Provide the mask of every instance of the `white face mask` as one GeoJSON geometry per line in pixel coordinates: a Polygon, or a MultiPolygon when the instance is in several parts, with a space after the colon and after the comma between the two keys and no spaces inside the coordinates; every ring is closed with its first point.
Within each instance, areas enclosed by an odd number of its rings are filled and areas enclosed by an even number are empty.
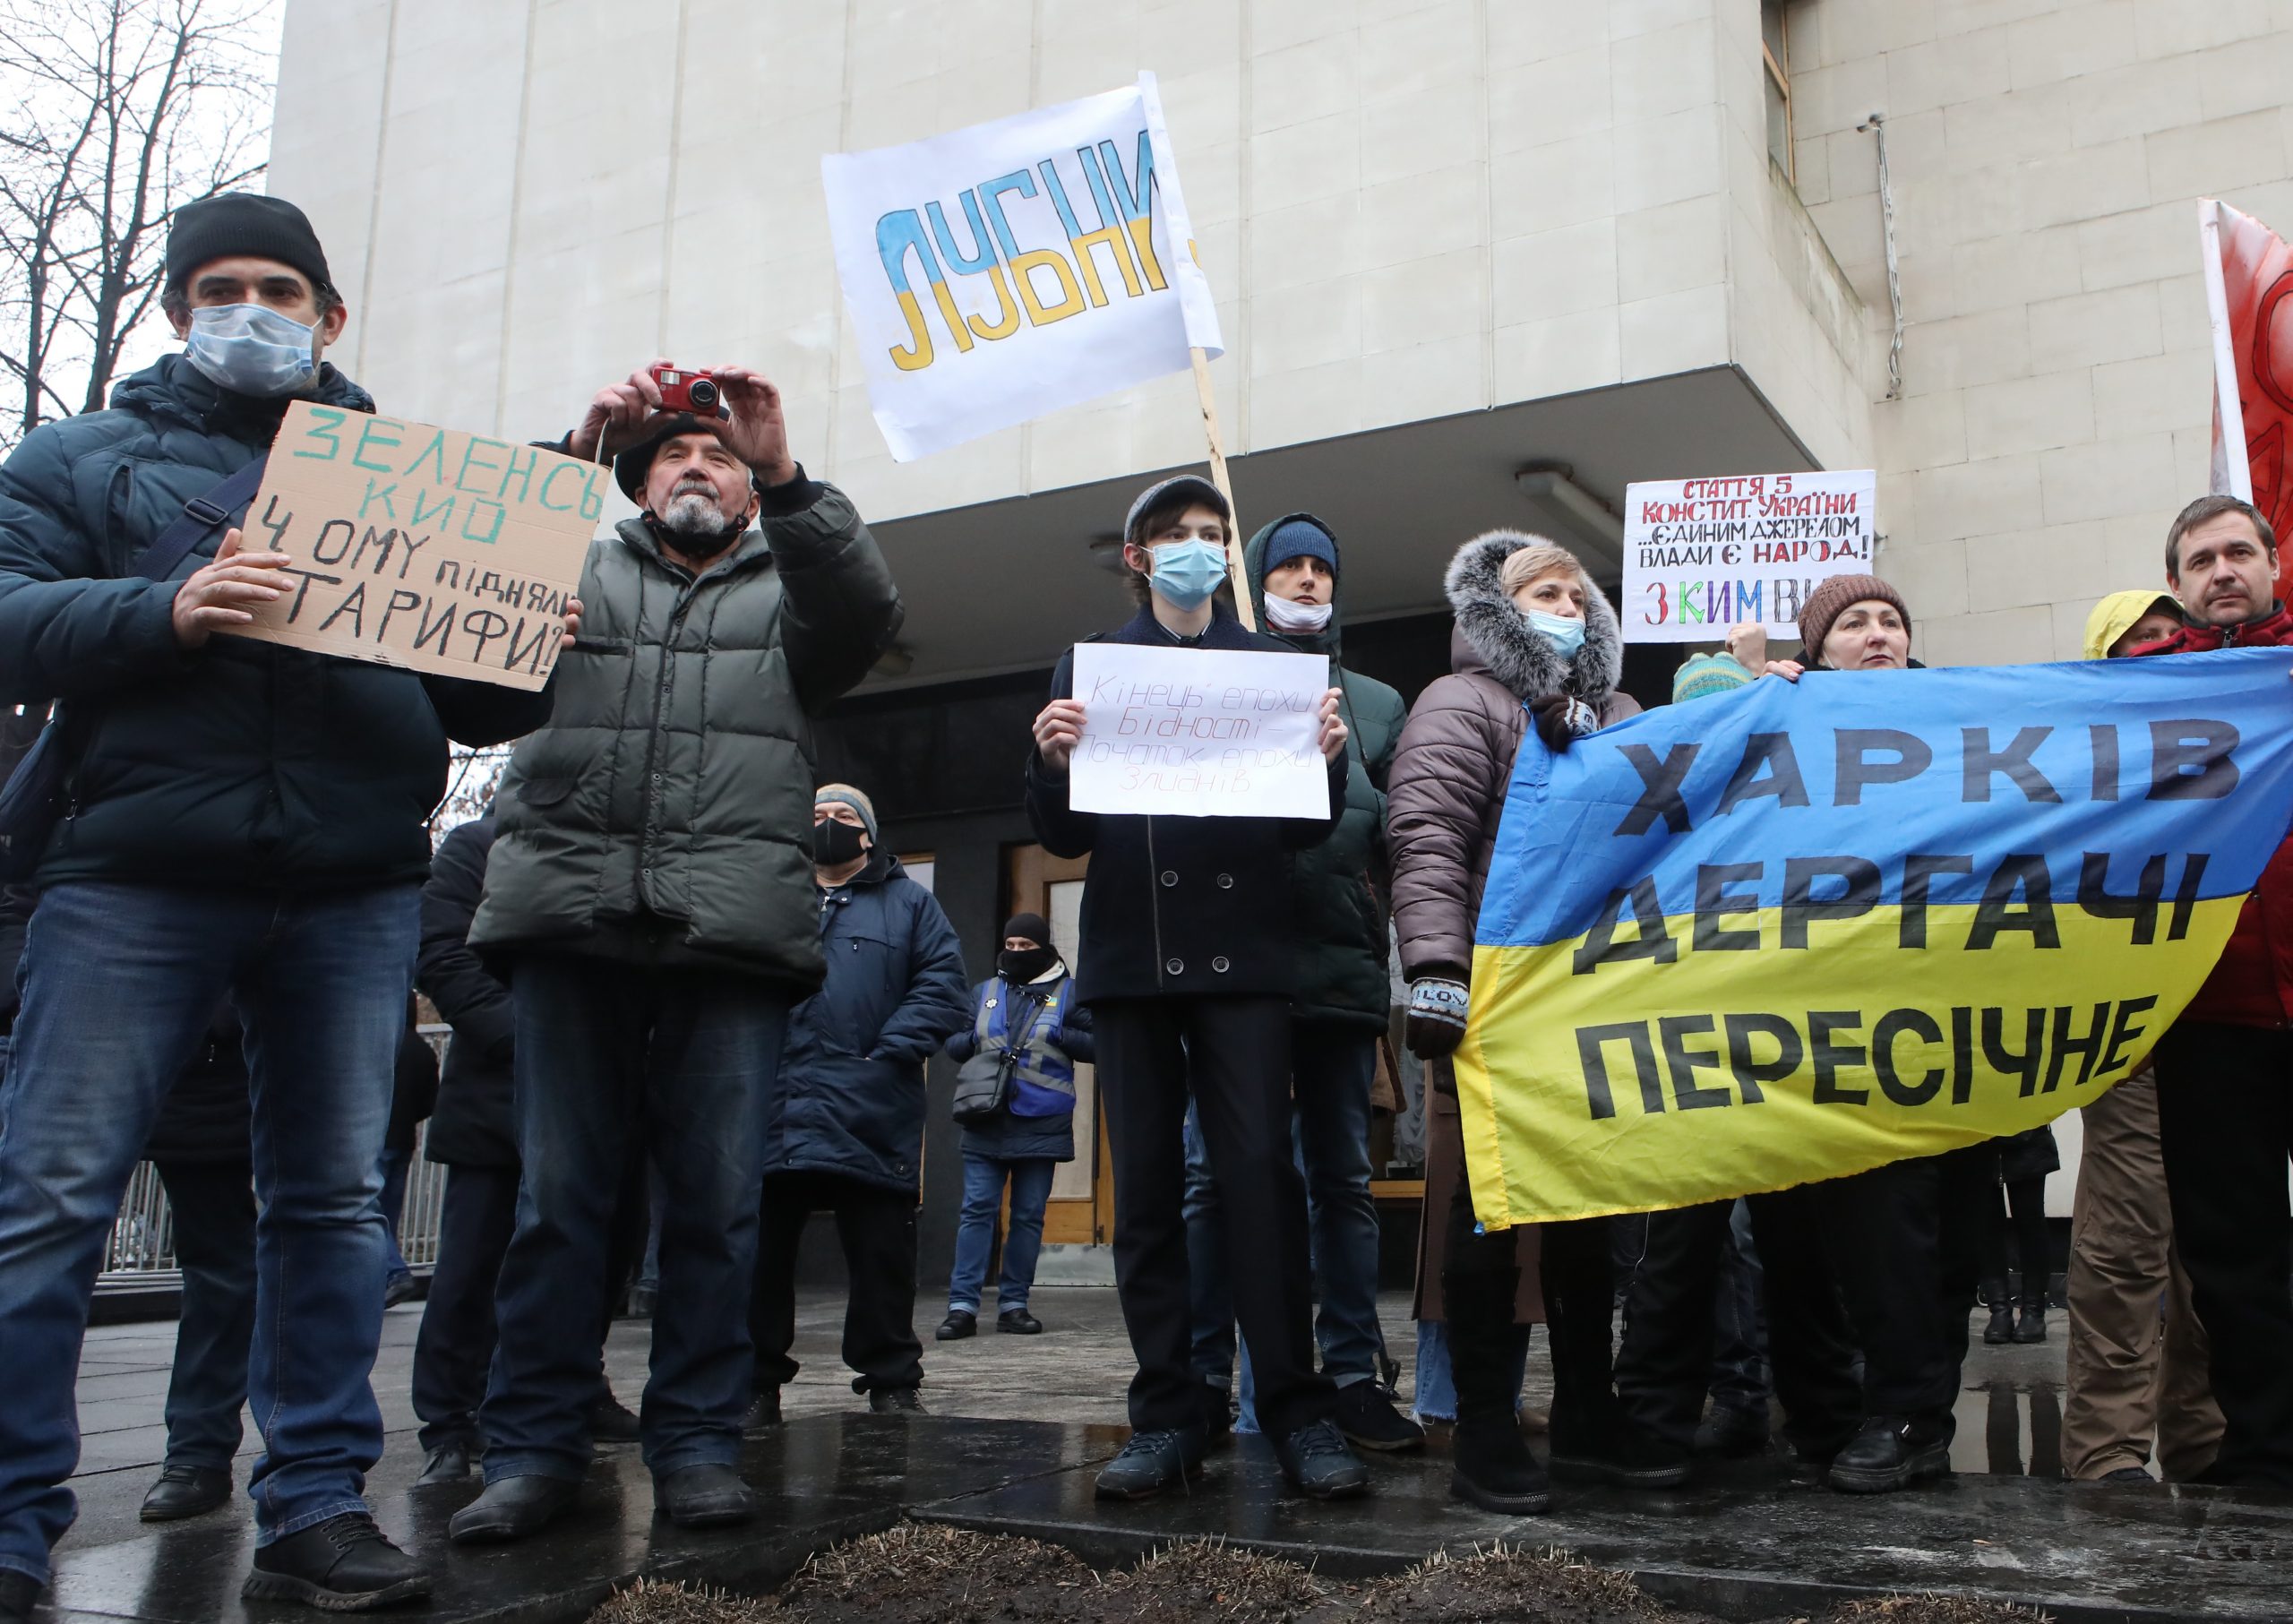
{"type": "Polygon", "coordinates": [[[1313,605],[1296,602],[1278,597],[1268,597],[1265,601],[1268,623],[1276,631],[1294,632],[1315,632],[1326,629],[1332,618],[1334,604],[1313,605]]]}
{"type": "Polygon", "coordinates": [[[271,398],[293,394],[305,388],[316,374],[317,363],[313,351],[314,329],[258,304],[237,304],[193,309],[185,353],[191,363],[220,387],[245,395],[271,398]]]}

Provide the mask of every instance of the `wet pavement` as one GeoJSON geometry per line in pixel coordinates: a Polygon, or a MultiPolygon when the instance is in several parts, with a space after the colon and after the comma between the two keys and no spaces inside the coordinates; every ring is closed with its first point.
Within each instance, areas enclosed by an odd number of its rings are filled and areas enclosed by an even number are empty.
{"type": "MultiPolygon", "coordinates": [[[[2065,1620],[2293,1619],[2293,1501],[2197,1490],[2063,1484],[2058,1478],[2061,1342],[2010,1348],[1977,1348],[1970,1359],[1951,1482],[1907,1495],[1860,1499],[1832,1494],[1781,1462],[1731,1465],[1675,1494],[1565,1491],[1553,1515],[1530,1521],[1492,1517],[1450,1499],[1443,1454],[1375,1462],[1375,1495],[1353,1506],[1314,1506],[1285,1492],[1261,1440],[1237,1439],[1190,1496],[1136,1507],[1101,1508],[1089,1495],[1093,1467],[1118,1447],[1129,1353],[1111,1290],[1038,1291],[1047,1336],[932,1343],[939,1304],[919,1305],[932,1417],[870,1417],[836,1361],[840,1302],[809,1293],[801,1306],[796,1354],[806,1369],[784,1396],[789,1425],[751,1444],[743,1468],[767,1502],[759,1524],[734,1534],[688,1534],[653,1522],[648,1479],[632,1448],[602,1451],[578,1510],[554,1531],[522,1546],[459,1551],[443,1542],[444,1521],[477,1491],[476,1482],[414,1490],[420,1464],[406,1390],[418,1304],[390,1313],[375,1380],[390,1438],[369,1491],[384,1530],[440,1566],[439,1600],[421,1616],[443,1621],[578,1620],[616,1583],[641,1572],[758,1591],[779,1582],[813,1549],[887,1525],[903,1515],[1045,1536],[1112,1563],[1179,1536],[1219,1535],[1292,1555],[1336,1575],[1389,1571],[1438,1549],[1524,1539],[1634,1570],[1659,1594],[1732,1619],[1773,1619],[1860,1591],[1950,1589],[2044,1605],[2065,1620]]],[[[310,1613],[236,1601],[252,1544],[244,1502],[187,1523],[151,1528],[134,1517],[165,1445],[160,1418],[173,1325],[105,1327],[90,1332],[82,1369],[82,1517],[59,1550],[53,1619],[309,1619],[310,1613]]],[[[648,1328],[624,1321],[608,1344],[607,1370],[632,1405],[641,1388],[648,1328]]],[[[1406,1298],[1380,1304],[1406,1368],[1406,1298]]],[[[1527,1399],[1546,1398],[1541,1336],[1527,1399]]]]}

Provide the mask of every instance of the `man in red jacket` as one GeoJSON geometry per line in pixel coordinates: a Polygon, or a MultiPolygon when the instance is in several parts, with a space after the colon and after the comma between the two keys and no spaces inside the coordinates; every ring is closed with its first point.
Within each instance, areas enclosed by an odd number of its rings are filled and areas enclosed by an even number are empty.
{"type": "MultiPolygon", "coordinates": [[[[2216,1463],[2199,1481],[2293,1488],[2293,1233],[2288,1214],[2288,1156],[2293,1153],[2293,839],[2272,856],[2215,970],[2156,1050],[2160,1141],[2179,1255],[2191,1279],[2197,1314],[2211,1338],[2212,1379],[2227,1426],[2216,1463]]],[[[2193,623],[2141,655],[2293,644],[2293,613],[2274,597],[2278,546],[2269,521],[2247,502],[2211,495],[2189,503],[2170,526],[2166,548],[2168,580],[2193,623]]]]}

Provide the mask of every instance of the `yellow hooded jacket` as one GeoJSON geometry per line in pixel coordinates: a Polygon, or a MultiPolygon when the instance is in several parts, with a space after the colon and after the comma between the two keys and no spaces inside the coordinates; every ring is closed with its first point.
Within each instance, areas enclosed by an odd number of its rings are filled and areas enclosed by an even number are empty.
{"type": "Polygon", "coordinates": [[[2085,628],[2083,657],[2090,659],[2104,658],[2117,640],[2153,608],[2161,608],[2175,616],[2177,623],[2183,618],[2181,606],[2171,594],[2156,589],[2129,589],[2111,593],[2100,601],[2090,614],[2085,628]]]}

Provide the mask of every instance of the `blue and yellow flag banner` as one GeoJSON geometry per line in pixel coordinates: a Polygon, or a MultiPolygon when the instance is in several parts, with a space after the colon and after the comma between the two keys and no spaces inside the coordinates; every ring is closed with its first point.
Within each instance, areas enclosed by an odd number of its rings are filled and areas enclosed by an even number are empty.
{"type": "Polygon", "coordinates": [[[2040,1125],[2130,1075],[2203,983],[2293,812],[2293,650],[2256,649],[2126,661],[1970,670],[1809,674],[1645,715],[1550,753],[1529,730],[1510,784],[1477,929],[1468,1028],[1455,1064],[1477,1217],[1487,1226],[1662,1209],[1840,1176],[2040,1125]]]}

